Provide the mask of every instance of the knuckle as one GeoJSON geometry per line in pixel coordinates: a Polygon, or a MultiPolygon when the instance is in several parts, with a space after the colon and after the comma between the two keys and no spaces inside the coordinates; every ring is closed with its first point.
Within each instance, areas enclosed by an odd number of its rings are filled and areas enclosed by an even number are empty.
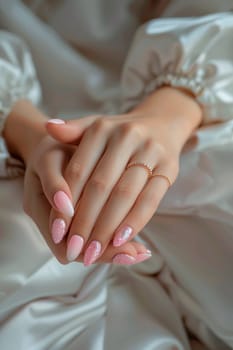
{"type": "Polygon", "coordinates": [[[127,122],[122,124],[119,126],[119,132],[122,138],[123,137],[128,137],[137,138],[141,137],[142,133],[142,126],[136,123],[131,122],[127,122]]]}
{"type": "Polygon", "coordinates": [[[167,153],[164,146],[159,143],[155,142],[153,145],[154,150],[155,154],[157,154],[160,159],[162,159],[166,157],[166,153],[167,153]]]}
{"type": "Polygon", "coordinates": [[[106,181],[105,182],[103,178],[96,177],[92,177],[89,182],[87,188],[91,191],[95,190],[94,191],[101,194],[106,192],[108,188],[108,185],[106,181]]]}
{"type": "Polygon", "coordinates": [[[128,198],[132,197],[134,193],[132,186],[129,184],[118,184],[120,185],[116,186],[115,191],[114,191],[116,196],[119,197],[128,199],[126,198],[128,198]]]}
{"type": "Polygon", "coordinates": [[[79,181],[83,179],[84,177],[84,170],[80,163],[79,164],[78,160],[73,160],[67,168],[66,173],[65,171],[65,176],[67,180],[70,179],[76,179],[74,180],[79,181]]]}
{"type": "Polygon", "coordinates": [[[157,150],[157,145],[158,145],[156,141],[152,138],[149,138],[145,141],[144,146],[144,151],[147,151],[149,153],[155,153],[157,150]]]}
{"type": "Polygon", "coordinates": [[[98,118],[92,125],[92,127],[91,127],[95,134],[96,133],[102,133],[106,131],[109,125],[109,120],[106,118],[98,118]]]}

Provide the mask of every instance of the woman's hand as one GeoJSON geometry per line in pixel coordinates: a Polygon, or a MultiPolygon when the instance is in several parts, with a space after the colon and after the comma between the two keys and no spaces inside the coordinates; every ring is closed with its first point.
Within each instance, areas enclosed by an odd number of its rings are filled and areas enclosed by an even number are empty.
{"type": "MultiPolygon", "coordinates": [[[[54,201],[54,195],[58,189],[62,188],[69,202],[72,197],[71,192],[62,174],[63,169],[67,168],[77,146],[63,145],[55,141],[50,136],[45,136],[31,153],[27,161],[24,188],[24,207],[25,211],[33,220],[37,225],[41,232],[46,242],[57,259],[63,264],[67,263],[66,254],[67,243],[64,239],[59,245],[54,244],[49,229],[49,217],[52,207],[56,208],[54,201]]],[[[113,262],[119,264],[133,264],[144,260],[151,255],[143,245],[135,242],[130,242],[119,248],[111,246],[106,249],[99,262],[105,262],[109,263],[113,262]]],[[[73,215],[72,208],[72,204],[69,204],[66,214],[73,215]]],[[[82,261],[84,256],[80,255],[78,261],[82,261]]]]}
{"type": "MultiPolygon", "coordinates": [[[[49,137],[45,128],[45,123],[48,117],[26,100],[18,100],[15,104],[11,112],[6,121],[4,129],[4,136],[10,152],[17,157],[24,161],[26,169],[24,189],[24,206],[26,212],[38,226],[48,245],[54,254],[61,263],[67,263],[66,254],[66,243],[59,246],[55,245],[51,238],[51,234],[49,231],[49,217],[52,207],[57,208],[53,198],[57,188],[63,188],[67,194],[65,196],[68,201],[68,206],[65,213],[69,215],[73,214],[72,205],[69,200],[72,196],[69,188],[65,180],[62,175],[62,171],[67,165],[70,158],[74,151],[75,147],[62,145],[49,137]]],[[[106,250],[99,262],[112,262],[114,257],[114,263],[136,263],[146,259],[149,255],[146,248],[141,244],[135,242],[132,242],[119,249],[112,247],[106,250]]],[[[80,254],[79,261],[83,258],[80,254]]]]}
{"type": "MultiPolygon", "coordinates": [[[[164,88],[149,98],[135,110],[128,114],[109,117],[90,117],[80,120],[63,123],[58,121],[50,121],[47,125],[48,132],[59,141],[67,143],[75,143],[78,137],[78,147],[65,169],[64,176],[72,194],[72,201],[75,208],[75,215],[73,219],[56,211],[52,210],[50,224],[51,231],[55,242],[59,246],[64,244],[63,237],[68,233],[67,259],[71,261],[77,259],[80,253],[84,254],[84,264],[89,265],[99,259],[108,247],[112,247],[111,240],[114,247],[120,247],[140,232],[155,212],[170,184],[174,182],[177,176],[179,167],[179,158],[182,147],[195,127],[199,124],[201,117],[200,108],[191,97],[180,91],[169,88],[164,88]],[[150,173],[153,168],[153,177],[150,173]],[[184,114],[187,108],[187,116],[184,114]]],[[[67,202],[64,197],[57,201],[61,209],[67,208],[67,202]]],[[[55,192],[66,193],[66,189],[58,186],[55,192]]]]}

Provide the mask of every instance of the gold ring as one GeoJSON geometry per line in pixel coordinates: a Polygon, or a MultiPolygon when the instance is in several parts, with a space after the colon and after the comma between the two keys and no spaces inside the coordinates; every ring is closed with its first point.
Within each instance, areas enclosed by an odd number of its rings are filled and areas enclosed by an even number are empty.
{"type": "Polygon", "coordinates": [[[147,171],[149,178],[151,177],[153,173],[153,170],[148,164],[144,163],[136,162],[132,162],[128,164],[126,168],[127,169],[131,167],[133,167],[138,166],[143,168],[147,171]]]}
{"type": "Polygon", "coordinates": [[[152,174],[151,177],[159,177],[163,178],[168,182],[169,186],[169,188],[172,184],[170,180],[166,175],[160,174],[152,174]]]}

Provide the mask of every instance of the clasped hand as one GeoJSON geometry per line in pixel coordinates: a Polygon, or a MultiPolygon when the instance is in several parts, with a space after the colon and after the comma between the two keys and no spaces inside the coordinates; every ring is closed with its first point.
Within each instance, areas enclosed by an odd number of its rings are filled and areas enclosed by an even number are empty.
{"type": "Polygon", "coordinates": [[[134,264],[149,258],[151,253],[143,245],[131,240],[139,233],[152,217],[169,186],[169,179],[173,184],[178,173],[179,155],[171,136],[171,132],[162,123],[151,116],[128,114],[108,117],[100,116],[92,116],[81,119],[64,122],[60,120],[50,120],[47,124],[47,130],[50,135],[44,138],[32,154],[27,165],[25,180],[25,186],[24,207],[27,214],[32,217],[40,229],[47,243],[59,261],[65,263],[72,261],[83,261],[85,266],[97,262],[113,262],[117,264],[134,264]],[[150,168],[157,174],[162,174],[166,176],[150,176],[150,168]],[[127,167],[128,163],[134,166],[127,167]]]}

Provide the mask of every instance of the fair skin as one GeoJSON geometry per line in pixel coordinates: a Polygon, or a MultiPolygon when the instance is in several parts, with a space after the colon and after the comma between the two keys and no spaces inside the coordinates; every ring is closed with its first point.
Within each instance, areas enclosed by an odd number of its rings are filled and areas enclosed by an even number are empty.
{"type": "MultiPolygon", "coordinates": [[[[53,138],[46,136],[45,124],[46,118],[39,113],[33,125],[24,120],[26,128],[31,128],[37,136],[28,141],[22,135],[25,131],[19,117],[16,122],[17,105],[8,119],[5,131],[5,137],[12,152],[23,159],[26,165],[25,186],[25,210],[38,225],[47,243],[60,262],[65,263],[69,260],[83,261],[87,265],[96,262],[111,262],[116,255],[127,255],[122,261],[128,264],[142,261],[149,257],[146,248],[132,240],[143,228],[154,214],[169,185],[168,181],[162,177],[148,177],[147,171],[143,167],[134,166],[127,169],[127,164],[133,162],[145,163],[154,168],[156,174],[165,174],[173,184],[177,176],[181,150],[193,131],[197,128],[201,121],[201,109],[192,97],[184,91],[166,87],[157,91],[128,113],[108,118],[104,116],[92,116],[62,124],[47,123],[47,131],[53,138]],[[22,137],[12,138],[12,128],[17,128],[16,134],[22,137]]],[[[121,259],[114,260],[119,263],[121,259]]]]}
{"type": "MultiPolygon", "coordinates": [[[[45,125],[48,118],[39,111],[28,101],[23,100],[17,102],[11,112],[7,119],[4,131],[4,136],[10,152],[15,156],[21,158],[24,162],[26,167],[24,189],[24,207],[25,211],[37,225],[47,244],[50,249],[59,262],[63,264],[67,264],[66,253],[66,243],[62,241],[60,245],[55,245],[51,238],[51,234],[49,230],[49,218],[53,203],[50,203],[50,198],[46,197],[49,191],[50,185],[52,187],[54,183],[64,185],[65,181],[60,171],[57,171],[64,163],[67,158],[68,148],[49,137],[45,128],[45,125]],[[50,168],[52,163],[51,183],[49,182],[45,192],[41,185],[46,181],[47,176],[47,172],[50,168]]],[[[117,248],[110,246],[101,257],[100,262],[107,263],[112,262],[113,257],[119,254],[126,254],[136,257],[141,254],[146,252],[146,248],[141,244],[134,242],[129,242],[123,247],[117,248]]],[[[67,192],[69,193],[68,185],[67,192]]],[[[79,261],[82,261],[80,257],[79,261]]]]}

